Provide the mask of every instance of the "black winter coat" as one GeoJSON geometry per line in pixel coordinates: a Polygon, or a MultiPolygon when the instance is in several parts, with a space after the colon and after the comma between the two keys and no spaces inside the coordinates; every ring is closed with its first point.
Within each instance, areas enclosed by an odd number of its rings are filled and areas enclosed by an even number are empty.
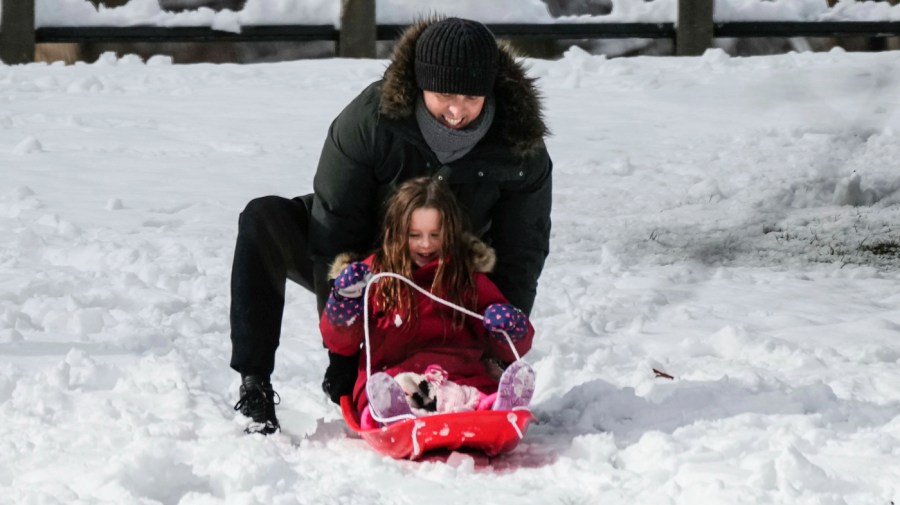
{"type": "Polygon", "coordinates": [[[408,29],[399,42],[383,79],[370,85],[341,112],[329,129],[316,172],[309,234],[316,266],[317,292],[328,287],[322,280],[328,264],[340,253],[351,251],[364,255],[372,251],[380,238],[383,203],[399,184],[417,176],[433,176],[447,183],[467,212],[474,233],[496,250],[497,263],[491,278],[512,303],[529,314],[535,298],[537,282],[549,250],[552,163],[542,140],[548,132],[541,113],[539,98],[532,79],[505,49],[501,49],[500,68],[494,90],[496,109],[494,121],[487,135],[465,157],[447,164],[440,163],[425,141],[414,116],[414,104],[421,91],[416,88],[413,68],[415,41],[428,24],[427,20],[408,29]]]}

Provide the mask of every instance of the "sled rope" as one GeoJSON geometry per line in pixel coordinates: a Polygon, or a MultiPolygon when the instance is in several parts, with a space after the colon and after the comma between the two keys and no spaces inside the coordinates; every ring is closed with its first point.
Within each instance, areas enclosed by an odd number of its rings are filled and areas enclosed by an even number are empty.
{"type": "Polygon", "coordinates": [[[422,451],[421,446],[420,448],[418,433],[419,429],[425,426],[425,423],[418,420],[414,422],[413,429],[411,435],[412,440],[413,444],[413,449],[412,456],[416,457],[420,455],[422,451]]]}
{"type": "MultiPolygon", "coordinates": [[[[428,297],[437,302],[464,313],[479,320],[484,320],[483,316],[458,305],[443,299],[422,288],[409,279],[401,275],[391,272],[382,272],[373,275],[367,280],[363,295],[364,301],[363,311],[364,321],[364,332],[366,352],[366,363],[367,381],[371,376],[371,359],[369,329],[369,309],[368,311],[369,300],[368,293],[369,287],[382,278],[386,277],[390,277],[398,279],[406,283],[428,297]]],[[[499,330],[504,336],[511,350],[517,361],[521,359],[509,335],[505,331],[499,330]]],[[[407,416],[397,416],[403,418],[407,416]]]]}
{"type": "Polygon", "coordinates": [[[524,434],[519,427],[517,423],[518,418],[515,413],[510,412],[507,416],[507,420],[515,431],[517,435],[520,440],[524,438],[524,434]]]}

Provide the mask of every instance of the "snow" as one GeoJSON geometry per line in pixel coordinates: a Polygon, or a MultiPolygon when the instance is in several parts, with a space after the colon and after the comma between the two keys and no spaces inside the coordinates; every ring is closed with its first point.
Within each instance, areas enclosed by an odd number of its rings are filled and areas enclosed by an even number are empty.
{"type": "MultiPolygon", "coordinates": [[[[130,0],[126,5],[112,8],[94,6],[87,0],[36,0],[36,26],[125,26],[140,25],[163,26],[210,26],[219,30],[240,32],[241,26],[295,24],[329,24],[340,27],[340,2],[332,0],[248,0],[241,11],[222,10],[218,12],[206,7],[179,13],[164,11],[156,0],[130,0]]],[[[379,0],[376,4],[376,21],[381,24],[404,24],[436,12],[467,17],[487,23],[535,23],[673,22],[677,19],[677,0],[611,0],[612,12],[602,16],[565,16],[553,18],[542,0],[453,0],[379,0]]],[[[892,6],[886,2],[841,0],[833,7],[828,7],[826,0],[715,0],[714,13],[716,21],[900,21],[900,6],[892,6]]]]}
{"type": "Polygon", "coordinates": [[[717,49],[697,58],[608,59],[573,48],[559,61],[527,60],[546,98],[555,170],[552,251],[541,279],[533,320],[538,332],[528,358],[539,375],[533,408],[538,420],[514,452],[493,460],[458,452],[445,460],[415,462],[388,460],[351,435],[319,387],[325,366],[312,295],[291,284],[275,377],[283,432],[267,438],[242,434],[243,420],[233,412],[239,378],[229,367],[229,278],[238,214],[249,199],[268,194],[307,194],[328,124],[348,101],[383,72],[386,61],[333,59],[250,65],[172,65],[170,59],[105,56],[93,64],[0,66],[0,496],[5,504],[341,504],[406,503],[887,504],[900,501],[900,179],[896,166],[900,153],[900,53],[829,52],[733,59],[717,49]],[[656,377],[654,367],[675,378],[656,377]]]}

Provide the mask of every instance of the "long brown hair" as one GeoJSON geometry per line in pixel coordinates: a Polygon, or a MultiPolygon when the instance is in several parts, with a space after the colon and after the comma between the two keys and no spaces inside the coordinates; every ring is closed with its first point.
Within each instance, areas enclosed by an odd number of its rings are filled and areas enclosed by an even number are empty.
{"type": "MultiPolygon", "coordinates": [[[[413,271],[413,263],[409,247],[409,231],[412,215],[415,210],[425,208],[438,210],[441,217],[441,249],[439,253],[439,261],[431,287],[432,293],[451,302],[471,309],[476,303],[473,272],[474,268],[464,233],[467,229],[466,217],[454,196],[443,183],[428,177],[422,177],[409,180],[402,184],[388,200],[383,222],[382,247],[376,252],[373,265],[376,272],[390,271],[411,278],[413,271]]],[[[415,319],[414,300],[414,289],[393,278],[382,278],[375,286],[375,302],[386,312],[395,311],[415,319]]],[[[461,328],[466,315],[459,311],[453,311],[453,328],[461,328]]]]}

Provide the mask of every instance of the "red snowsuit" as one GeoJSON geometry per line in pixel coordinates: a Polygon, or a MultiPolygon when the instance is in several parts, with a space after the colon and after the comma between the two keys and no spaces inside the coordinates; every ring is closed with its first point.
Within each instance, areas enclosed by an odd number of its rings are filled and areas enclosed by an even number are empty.
{"type": "MultiPolygon", "coordinates": [[[[372,360],[372,373],[382,371],[394,376],[402,372],[422,373],[428,365],[437,364],[449,373],[448,379],[462,385],[472,386],[489,395],[497,390],[497,379],[488,372],[488,368],[482,358],[495,358],[506,363],[514,361],[515,357],[505,339],[499,341],[486,333],[481,320],[468,316],[462,328],[455,330],[452,325],[453,309],[437,302],[416,291],[417,318],[411,321],[404,315],[398,322],[397,312],[384,313],[371,296],[370,289],[369,308],[370,339],[372,360]]],[[[344,355],[351,355],[357,352],[364,341],[363,317],[359,317],[350,327],[333,325],[323,313],[320,326],[325,345],[333,352],[344,355]]],[[[488,305],[508,302],[493,282],[481,271],[474,274],[477,293],[477,308],[467,307],[480,315],[488,305]]],[[[358,413],[368,405],[365,389],[366,376],[366,357],[363,351],[360,355],[358,378],[354,388],[353,399],[358,413]]],[[[414,271],[412,281],[429,291],[438,265],[436,260],[414,271]]],[[[534,329],[529,321],[527,335],[515,344],[517,352],[522,356],[531,348],[534,329]]],[[[371,267],[373,255],[362,261],[371,267]]]]}

